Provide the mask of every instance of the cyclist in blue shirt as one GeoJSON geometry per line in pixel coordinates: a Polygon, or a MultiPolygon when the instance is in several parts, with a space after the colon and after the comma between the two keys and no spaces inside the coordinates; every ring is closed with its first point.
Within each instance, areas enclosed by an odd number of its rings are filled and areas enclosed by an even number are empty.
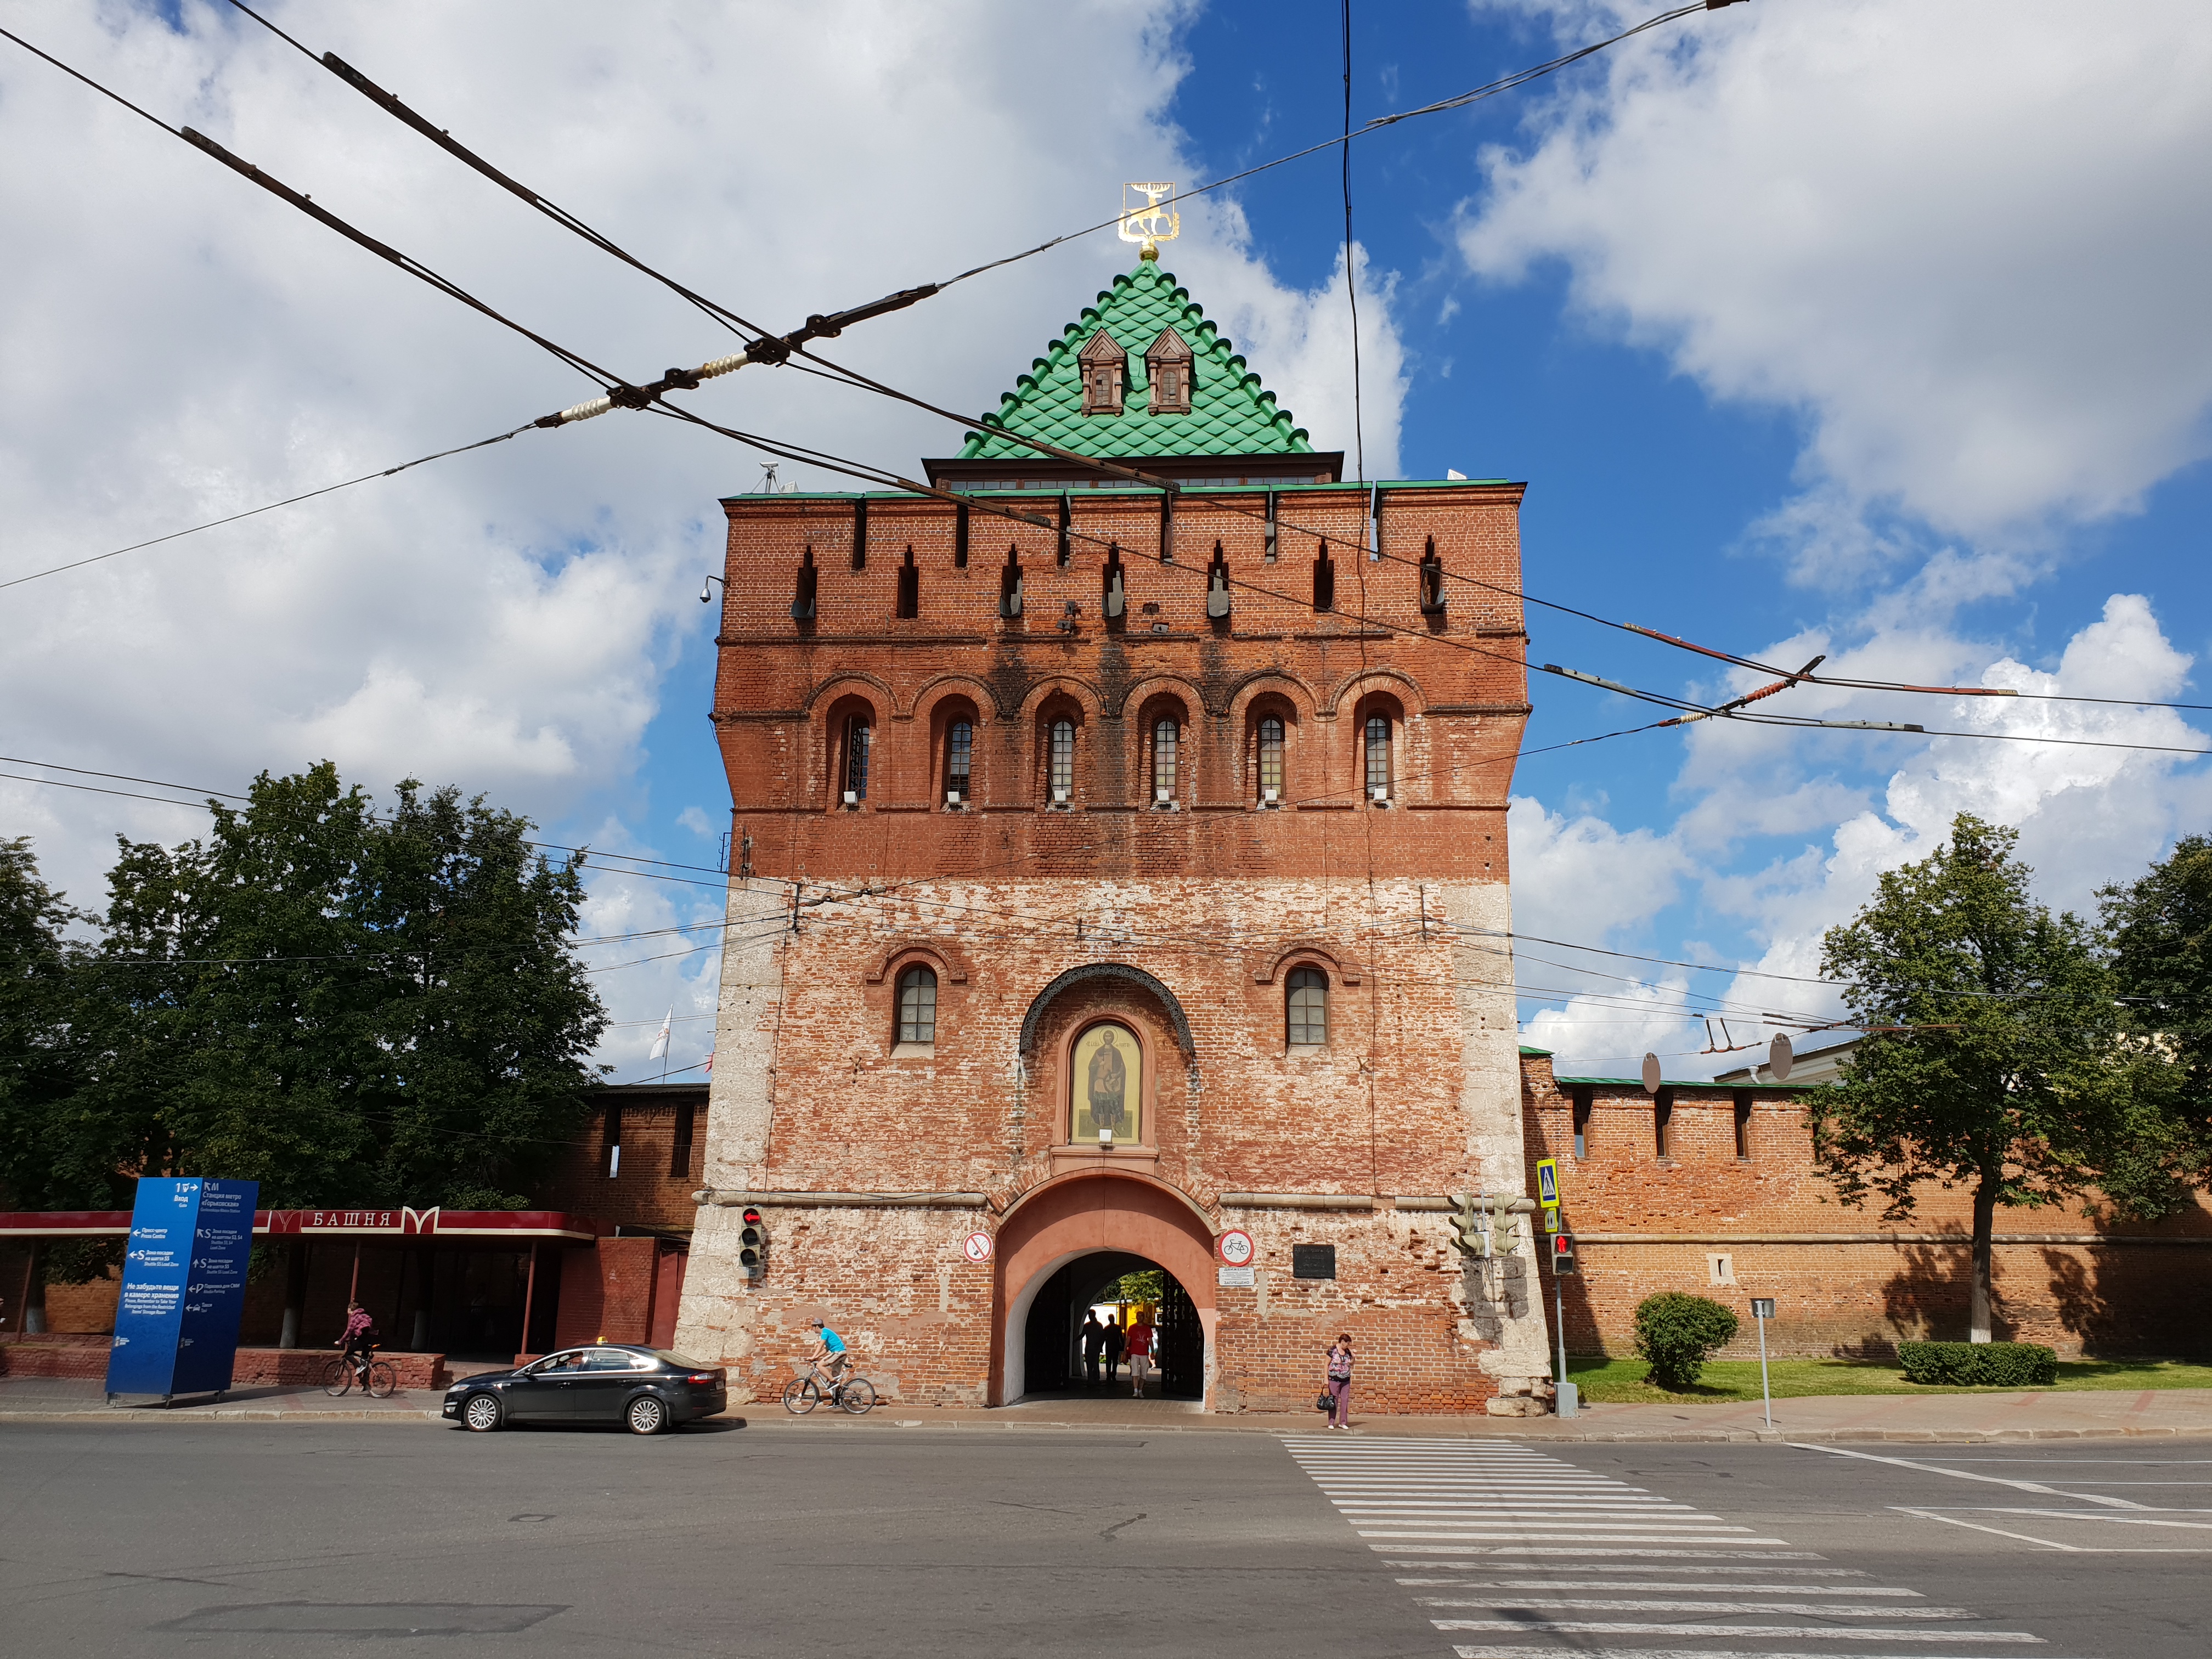
{"type": "Polygon", "coordinates": [[[830,1380],[833,1387],[841,1381],[848,1364],[847,1346],[842,1338],[823,1321],[818,1319],[810,1322],[816,1334],[814,1345],[807,1355],[808,1359],[830,1380]]]}

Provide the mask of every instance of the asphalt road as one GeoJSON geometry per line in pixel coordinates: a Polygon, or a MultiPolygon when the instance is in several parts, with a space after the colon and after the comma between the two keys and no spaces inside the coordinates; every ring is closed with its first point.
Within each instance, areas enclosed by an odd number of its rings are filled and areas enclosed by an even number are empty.
{"type": "Polygon", "coordinates": [[[595,1430],[538,1430],[482,1437],[413,1424],[0,1425],[0,1627],[9,1651],[40,1656],[276,1655],[783,1656],[1386,1656],[1522,1659],[1942,1655],[1947,1659],[2197,1659],[2212,1644],[2212,1445],[1863,1448],[1870,1457],[1779,1446],[1521,1447],[1225,1432],[955,1429],[845,1423],[696,1428],[650,1441],[595,1430]]]}

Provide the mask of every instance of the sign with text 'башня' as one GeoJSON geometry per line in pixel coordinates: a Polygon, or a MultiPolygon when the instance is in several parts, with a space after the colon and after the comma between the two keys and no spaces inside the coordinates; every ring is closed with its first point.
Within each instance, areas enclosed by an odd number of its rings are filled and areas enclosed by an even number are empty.
{"type": "Polygon", "coordinates": [[[221,1391],[230,1387],[250,1253],[258,1182],[142,1176],[132,1215],[106,1388],[108,1393],[155,1395],[221,1391]]]}

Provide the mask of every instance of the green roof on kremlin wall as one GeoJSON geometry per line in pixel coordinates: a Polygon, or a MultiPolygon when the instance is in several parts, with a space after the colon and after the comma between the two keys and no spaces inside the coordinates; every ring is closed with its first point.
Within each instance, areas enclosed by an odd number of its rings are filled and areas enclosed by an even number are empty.
{"type": "MultiPolygon", "coordinates": [[[[1296,423],[1172,275],[1148,259],[1103,290],[1004,397],[998,410],[983,417],[986,425],[1043,440],[1079,453],[1103,458],[1311,453],[1307,433],[1296,423]],[[1127,355],[1127,395],[1121,415],[1085,415],[1079,353],[1102,327],[1127,355]],[[1146,350],[1170,326],[1194,354],[1190,413],[1150,414],[1146,350]]],[[[1039,453],[1001,435],[975,434],[960,453],[959,459],[1036,459],[1039,453]]]]}

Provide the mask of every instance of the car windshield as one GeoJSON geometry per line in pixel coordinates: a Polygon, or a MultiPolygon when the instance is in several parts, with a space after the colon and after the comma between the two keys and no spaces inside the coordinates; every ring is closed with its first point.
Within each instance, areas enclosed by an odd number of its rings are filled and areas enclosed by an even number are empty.
{"type": "Polygon", "coordinates": [[[678,1369],[688,1370],[700,1370],[715,1369],[705,1364],[672,1352],[664,1350],[656,1352],[659,1358],[670,1365],[678,1369]]]}

